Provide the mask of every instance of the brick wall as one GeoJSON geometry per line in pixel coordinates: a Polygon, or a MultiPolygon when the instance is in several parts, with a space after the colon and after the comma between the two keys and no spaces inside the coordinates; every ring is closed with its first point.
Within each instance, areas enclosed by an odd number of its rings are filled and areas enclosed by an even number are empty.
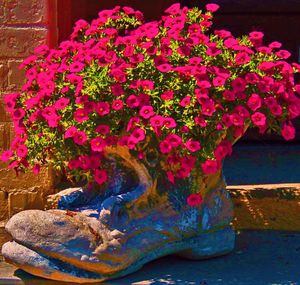
{"type": "MultiPolygon", "coordinates": [[[[2,0],[0,3],[0,152],[9,148],[9,145],[14,135],[11,121],[5,110],[2,100],[4,94],[19,90],[24,81],[24,71],[20,71],[18,67],[21,61],[28,56],[32,54],[34,48],[41,44],[47,43],[53,45],[56,41],[56,0],[2,0]]],[[[34,175],[31,173],[16,176],[13,170],[8,170],[5,163],[0,163],[0,221],[6,219],[15,213],[22,210],[30,208],[42,208],[45,196],[53,192],[52,181],[53,183],[52,175],[50,170],[44,170],[40,175],[34,175]]]]}

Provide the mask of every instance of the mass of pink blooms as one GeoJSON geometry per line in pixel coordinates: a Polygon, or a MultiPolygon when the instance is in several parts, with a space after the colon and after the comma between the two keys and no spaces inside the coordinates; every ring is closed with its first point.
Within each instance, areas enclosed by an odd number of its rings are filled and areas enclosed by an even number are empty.
{"type": "MultiPolygon", "coordinates": [[[[9,167],[20,171],[30,168],[37,174],[43,166],[49,164],[73,177],[86,179],[89,183],[95,182],[100,185],[106,182],[108,176],[103,161],[106,146],[126,146],[134,157],[149,166],[154,156],[157,161],[157,171],[166,174],[170,182],[187,177],[194,171],[207,175],[217,172],[226,156],[231,154],[233,143],[243,135],[247,128],[257,127],[262,134],[271,131],[281,134],[287,141],[295,138],[295,129],[290,121],[300,115],[300,86],[295,83],[294,74],[299,72],[300,66],[286,62],[290,55],[278,42],[264,43],[264,33],[253,31],[239,39],[226,30],[211,30],[213,13],[220,7],[215,4],[208,4],[205,12],[195,8],[190,9],[174,4],[165,11],[160,21],[144,22],[142,13],[129,7],[117,7],[99,12],[99,17],[90,23],[83,20],[77,21],[70,39],[61,43],[57,49],[50,49],[44,45],[36,48],[33,55],[24,60],[20,67],[26,70],[26,82],[20,92],[7,95],[4,99],[8,111],[12,117],[16,134],[10,149],[2,152],[2,160],[9,161],[9,167]]],[[[189,199],[193,205],[202,199],[196,196],[189,199]]]]}

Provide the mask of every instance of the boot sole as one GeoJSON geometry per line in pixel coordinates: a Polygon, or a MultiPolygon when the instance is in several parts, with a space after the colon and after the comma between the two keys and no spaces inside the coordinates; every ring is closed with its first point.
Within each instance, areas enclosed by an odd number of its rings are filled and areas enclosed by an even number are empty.
{"type": "Polygon", "coordinates": [[[107,280],[119,278],[137,271],[146,264],[161,257],[169,255],[176,255],[186,259],[199,260],[225,255],[234,249],[235,237],[235,232],[229,227],[215,231],[203,233],[198,236],[184,239],[180,241],[172,242],[161,247],[154,249],[127,268],[111,275],[103,275],[82,269],[70,264],[65,264],[59,260],[45,256],[15,242],[9,242],[3,246],[5,248],[11,246],[14,248],[16,255],[19,252],[32,257],[35,261],[34,265],[29,263],[20,265],[9,258],[9,254],[5,254],[5,249],[3,253],[9,263],[13,264],[27,272],[37,276],[49,279],[68,282],[88,283],[101,282],[107,280]],[[38,268],[41,263],[44,267],[38,268]]]}

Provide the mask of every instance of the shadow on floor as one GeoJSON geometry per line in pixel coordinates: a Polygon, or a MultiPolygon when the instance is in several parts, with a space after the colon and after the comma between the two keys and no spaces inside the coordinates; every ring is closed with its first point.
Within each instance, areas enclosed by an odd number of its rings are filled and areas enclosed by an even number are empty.
{"type": "MultiPolygon", "coordinates": [[[[165,285],[165,284],[200,285],[296,285],[300,284],[300,233],[269,231],[245,231],[237,236],[236,248],[234,252],[229,255],[208,260],[198,261],[190,261],[171,256],[154,261],[145,266],[139,271],[126,277],[113,281],[101,283],[103,285],[165,285]]],[[[19,270],[14,274],[22,280],[7,284],[24,285],[71,285],[71,283],[49,281],[36,278],[19,270]]],[[[0,284],[4,285],[3,282],[0,276],[0,284]]]]}

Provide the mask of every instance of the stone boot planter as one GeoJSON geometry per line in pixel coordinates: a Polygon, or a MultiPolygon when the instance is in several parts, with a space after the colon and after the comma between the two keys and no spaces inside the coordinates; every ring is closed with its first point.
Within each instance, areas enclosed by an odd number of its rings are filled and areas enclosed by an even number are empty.
{"type": "Polygon", "coordinates": [[[50,279],[74,282],[95,282],[124,276],[137,270],[150,261],[169,254],[174,254],[191,259],[201,259],[226,254],[234,248],[235,235],[229,224],[232,219],[232,204],[220,172],[204,178],[193,176],[188,180],[182,180],[175,184],[171,184],[164,175],[150,171],[142,164],[130,156],[127,148],[112,148],[106,153],[111,163],[110,167],[111,177],[106,191],[102,193],[96,190],[85,190],[80,188],[68,189],[51,197],[52,201],[56,202],[58,209],[45,211],[35,210],[24,211],[12,217],[6,226],[6,230],[12,235],[13,241],[5,244],[2,249],[2,253],[7,261],[32,274],[50,279]],[[197,207],[190,207],[186,202],[193,186],[199,188],[204,201],[197,207]]]}

